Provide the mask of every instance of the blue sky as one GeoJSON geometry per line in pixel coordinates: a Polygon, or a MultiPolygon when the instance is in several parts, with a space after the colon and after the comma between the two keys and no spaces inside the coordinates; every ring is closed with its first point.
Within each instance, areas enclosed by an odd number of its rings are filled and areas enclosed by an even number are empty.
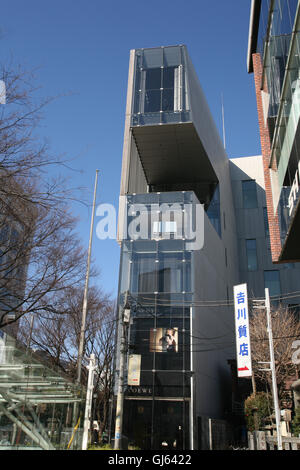
{"type": "MultiPolygon", "coordinates": [[[[11,0],[2,3],[0,25],[2,36],[0,43],[0,53],[1,61],[11,60],[35,71],[36,83],[41,86],[37,93],[41,96],[60,96],[45,109],[39,135],[49,143],[52,152],[71,160],[72,170],[58,170],[68,178],[72,187],[86,187],[85,199],[92,201],[93,189],[96,169],[100,169],[97,203],[106,202],[118,206],[123,139],[129,53],[130,49],[180,44],[187,46],[218,129],[222,133],[221,104],[222,93],[225,110],[226,145],[229,158],[260,154],[260,149],[253,77],[247,73],[246,62],[250,5],[250,0],[187,0],[117,1],[105,2],[101,0],[11,0]]],[[[119,248],[115,240],[100,241],[94,236],[92,258],[101,271],[99,283],[106,291],[116,294],[118,285],[119,248]]],[[[89,235],[91,210],[75,202],[71,210],[79,218],[78,231],[83,245],[87,247],[89,235]]]]}

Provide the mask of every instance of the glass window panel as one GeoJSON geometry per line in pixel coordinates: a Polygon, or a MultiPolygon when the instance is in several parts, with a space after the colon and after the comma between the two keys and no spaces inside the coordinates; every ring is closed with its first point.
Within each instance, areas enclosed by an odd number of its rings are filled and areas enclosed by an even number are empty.
{"type": "Polygon", "coordinates": [[[256,240],[254,239],[249,239],[247,240],[246,241],[247,261],[247,266],[249,271],[256,271],[257,269],[257,257],[256,244],[256,240]]]}
{"type": "Polygon", "coordinates": [[[132,292],[155,292],[157,289],[157,276],[155,258],[152,254],[144,253],[140,255],[135,254],[134,259],[132,273],[132,292]]]}
{"type": "Polygon", "coordinates": [[[174,397],[181,397],[190,395],[190,385],[189,380],[186,374],[179,372],[174,372],[165,370],[167,371],[159,372],[155,373],[155,396],[174,397]]]}
{"type": "Polygon", "coordinates": [[[134,98],[133,113],[137,114],[140,110],[140,92],[138,91],[136,91],[134,95],[134,98]]]}
{"type": "Polygon", "coordinates": [[[131,242],[132,248],[132,250],[137,253],[155,253],[157,250],[156,242],[154,241],[149,241],[139,240],[132,243],[131,242]]]}
{"type": "Polygon", "coordinates": [[[120,270],[120,278],[121,276],[120,283],[120,292],[126,292],[129,288],[130,273],[131,267],[130,258],[131,260],[131,253],[126,251],[125,252],[125,247],[123,246],[121,257],[120,270]]]}
{"type": "Polygon", "coordinates": [[[158,243],[158,248],[159,252],[182,252],[184,249],[184,242],[181,240],[159,240],[158,243]]]}
{"type": "Polygon", "coordinates": [[[242,181],[243,204],[244,209],[245,208],[257,208],[257,197],[256,184],[255,180],[249,180],[245,181],[242,181]]]}
{"type": "Polygon", "coordinates": [[[162,110],[165,111],[173,111],[174,109],[174,89],[164,89],[162,92],[162,110]]]}
{"type": "Polygon", "coordinates": [[[139,318],[135,317],[131,326],[130,331],[130,352],[134,354],[141,354],[141,370],[153,370],[153,354],[150,347],[150,332],[153,328],[154,324],[154,319],[139,318]]]}
{"type": "Polygon", "coordinates": [[[154,68],[156,69],[152,69],[146,70],[146,84],[145,86],[146,90],[160,89],[161,87],[161,73],[162,69],[160,68],[154,68]]]}
{"type": "Polygon", "coordinates": [[[175,68],[173,67],[166,67],[163,69],[163,88],[174,88],[174,72],[175,68]]]}
{"type": "Polygon", "coordinates": [[[160,255],[159,272],[159,292],[173,292],[177,293],[182,292],[183,288],[183,272],[182,253],[174,254],[166,254],[160,255]]]}
{"type": "Polygon", "coordinates": [[[166,451],[174,450],[187,449],[189,448],[189,408],[188,403],[182,402],[171,402],[163,400],[154,401],[153,423],[153,427],[156,431],[154,434],[153,449],[162,449],[166,451]]]}
{"type": "Polygon", "coordinates": [[[172,66],[180,65],[182,61],[181,60],[181,48],[177,46],[173,47],[165,47],[163,51],[164,53],[164,64],[168,66],[172,66]]]}
{"type": "Polygon", "coordinates": [[[152,407],[152,401],[142,400],[125,400],[124,407],[124,416],[123,429],[124,435],[128,436],[128,442],[135,445],[142,449],[151,449],[152,407]],[[134,426],[131,424],[134,423],[134,426]]]}
{"type": "Polygon", "coordinates": [[[183,282],[184,282],[183,286],[183,290],[186,292],[191,292],[192,290],[191,270],[191,264],[190,262],[186,260],[183,264],[184,265],[184,269],[183,271],[184,275],[183,282]]]}
{"type": "Polygon", "coordinates": [[[267,209],[265,206],[263,209],[264,223],[265,233],[265,237],[269,237],[269,227],[268,218],[267,209]]]}
{"type": "Polygon", "coordinates": [[[138,68],[136,68],[135,83],[135,90],[137,91],[141,89],[141,70],[138,68]]]}
{"type": "Polygon", "coordinates": [[[268,271],[264,271],[264,274],[265,288],[269,288],[269,295],[272,296],[279,296],[281,293],[280,281],[280,277],[279,270],[272,270],[268,271]]]}
{"type": "Polygon", "coordinates": [[[146,68],[153,68],[162,67],[163,65],[163,48],[154,48],[152,49],[145,49],[143,52],[143,66],[146,68]]]}
{"type": "Polygon", "coordinates": [[[161,109],[161,91],[159,90],[147,90],[145,94],[145,104],[144,111],[145,113],[154,112],[159,112],[161,109]]]}

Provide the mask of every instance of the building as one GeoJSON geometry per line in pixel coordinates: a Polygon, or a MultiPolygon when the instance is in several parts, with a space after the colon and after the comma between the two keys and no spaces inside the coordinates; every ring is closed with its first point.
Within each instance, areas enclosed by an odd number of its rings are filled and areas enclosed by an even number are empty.
{"type": "Polygon", "coordinates": [[[299,187],[299,155],[300,145],[299,122],[300,113],[299,100],[299,70],[300,66],[299,57],[299,24],[300,20],[299,9],[299,2],[295,0],[252,0],[251,8],[247,64],[249,73],[253,73],[255,85],[261,145],[264,164],[264,171],[272,257],[274,263],[300,261],[300,249],[298,241],[300,233],[299,187]]]}
{"type": "Polygon", "coordinates": [[[286,263],[274,264],[272,260],[269,224],[267,214],[267,206],[263,160],[262,156],[252,156],[250,157],[234,158],[230,160],[231,176],[235,209],[237,231],[239,259],[239,271],[240,281],[248,283],[249,297],[254,298],[264,298],[265,294],[264,289],[268,287],[272,301],[278,300],[282,303],[290,306],[300,304],[300,297],[296,294],[289,299],[284,298],[284,293],[295,293],[299,291],[300,281],[300,266],[296,263],[286,263]]]}
{"type": "Polygon", "coordinates": [[[16,338],[18,327],[18,320],[9,325],[10,321],[17,319],[21,315],[24,301],[27,275],[37,211],[35,204],[29,201],[28,196],[24,196],[24,188],[4,168],[0,172],[1,193],[0,198],[0,327],[5,329],[5,331],[16,338]]]}
{"type": "Polygon", "coordinates": [[[276,299],[291,286],[290,279],[296,277],[294,269],[274,268],[268,251],[262,157],[228,159],[186,48],[181,45],[176,46],[131,50],[130,58],[120,197],[118,235],[121,251],[118,303],[118,320],[116,369],[116,385],[120,375],[121,351],[126,352],[124,385],[123,434],[130,443],[144,449],[196,449],[207,448],[209,422],[224,428],[232,411],[231,371],[227,361],[235,358],[234,321],[232,302],[233,285],[248,282],[249,297],[264,297],[264,285],[276,299]],[[130,306],[130,326],[124,326],[124,314],[130,306]]]}

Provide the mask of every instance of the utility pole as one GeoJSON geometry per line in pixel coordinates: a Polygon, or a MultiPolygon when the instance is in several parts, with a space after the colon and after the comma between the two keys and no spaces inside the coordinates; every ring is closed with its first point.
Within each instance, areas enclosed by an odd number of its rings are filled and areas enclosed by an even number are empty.
{"type": "Polygon", "coordinates": [[[92,402],[94,383],[95,361],[95,355],[91,354],[89,361],[89,365],[87,368],[89,372],[88,375],[87,393],[86,398],[85,413],[84,420],[83,433],[82,446],[82,450],[86,450],[88,442],[88,434],[90,427],[92,402]]]}
{"type": "Polygon", "coordinates": [[[127,331],[130,321],[130,306],[128,302],[128,293],[126,292],[124,305],[121,319],[122,323],[122,332],[120,350],[119,378],[118,383],[118,391],[116,408],[115,429],[115,436],[114,449],[119,451],[122,447],[122,441],[123,419],[124,390],[124,372],[125,360],[127,347],[127,331]]]}
{"type": "Polygon", "coordinates": [[[259,309],[263,309],[266,311],[267,321],[267,328],[269,343],[270,361],[259,361],[259,364],[269,364],[270,368],[260,369],[258,370],[265,371],[271,371],[272,375],[272,392],[274,405],[276,424],[277,440],[277,444],[278,450],[282,450],[282,440],[280,422],[280,410],[279,405],[277,384],[275,362],[273,339],[272,329],[271,314],[270,302],[269,289],[265,288],[265,301],[255,301],[259,303],[264,303],[260,306],[256,306],[253,308],[259,309]]]}
{"type": "Polygon", "coordinates": [[[265,296],[267,320],[267,329],[269,337],[270,361],[270,365],[272,376],[272,382],[273,396],[275,412],[276,423],[278,450],[282,450],[282,440],[280,424],[280,411],[278,397],[277,382],[276,375],[275,362],[273,341],[272,326],[270,310],[270,303],[269,290],[267,287],[265,290],[265,296]]]}
{"type": "Polygon", "coordinates": [[[87,266],[85,283],[83,305],[82,316],[80,336],[79,346],[78,350],[77,371],[77,383],[80,384],[81,376],[81,372],[83,352],[84,343],[85,335],[85,329],[87,309],[88,290],[90,269],[90,264],[92,244],[93,231],[96,200],[97,184],[98,178],[98,174],[99,170],[96,170],[95,184],[94,189],[94,195],[92,213],[91,221],[89,242],[88,253],[87,266]]]}

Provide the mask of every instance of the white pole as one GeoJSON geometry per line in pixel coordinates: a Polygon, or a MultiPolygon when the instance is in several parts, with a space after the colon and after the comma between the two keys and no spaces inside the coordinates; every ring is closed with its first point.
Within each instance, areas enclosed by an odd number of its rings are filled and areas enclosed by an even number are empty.
{"type": "Polygon", "coordinates": [[[193,307],[190,307],[190,366],[191,372],[190,385],[191,389],[190,406],[190,412],[189,416],[190,422],[190,445],[191,449],[189,450],[194,450],[194,425],[193,421],[194,411],[194,383],[193,370],[194,366],[193,361],[193,313],[193,307]]]}
{"type": "Polygon", "coordinates": [[[87,309],[88,287],[89,283],[90,263],[91,256],[92,242],[93,233],[94,219],[96,200],[97,184],[98,178],[98,174],[99,170],[96,170],[94,193],[93,205],[91,221],[89,242],[88,253],[87,266],[85,284],[83,304],[82,318],[80,335],[80,339],[78,351],[77,370],[77,383],[80,384],[81,375],[81,371],[83,351],[84,344],[85,330],[86,319],[87,309]]]}
{"type": "Polygon", "coordinates": [[[93,392],[94,373],[95,369],[95,355],[91,354],[89,361],[89,365],[87,368],[89,372],[88,375],[87,391],[86,400],[85,411],[83,431],[82,450],[86,450],[88,442],[88,435],[90,427],[92,402],[93,392]]]}
{"type": "Polygon", "coordinates": [[[272,374],[272,384],[273,396],[275,412],[276,424],[277,436],[277,440],[278,450],[282,450],[282,440],[280,424],[280,410],[279,406],[277,385],[275,364],[274,349],[273,343],[272,326],[270,310],[270,303],[269,290],[267,287],[265,290],[265,296],[267,319],[267,329],[269,337],[270,361],[270,366],[272,374]]]}

